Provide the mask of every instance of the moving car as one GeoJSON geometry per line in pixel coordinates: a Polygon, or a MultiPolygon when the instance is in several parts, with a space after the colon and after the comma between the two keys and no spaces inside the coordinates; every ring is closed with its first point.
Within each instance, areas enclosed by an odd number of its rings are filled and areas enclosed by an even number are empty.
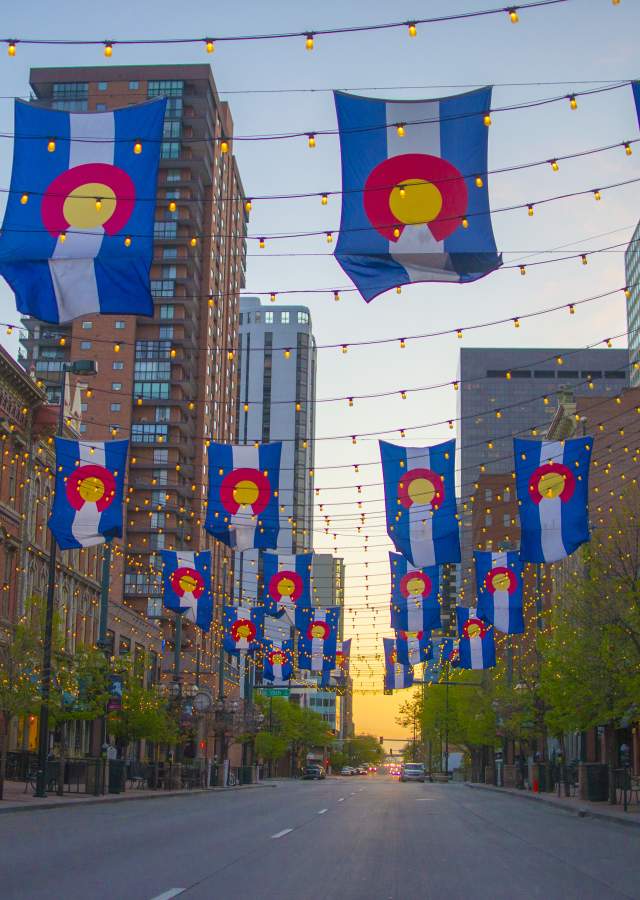
{"type": "Polygon", "coordinates": [[[425,771],[423,763],[405,763],[401,769],[399,779],[401,782],[412,781],[419,781],[423,783],[425,782],[425,771]]]}
{"type": "Polygon", "coordinates": [[[321,780],[326,778],[326,773],[323,767],[319,765],[309,765],[304,768],[302,778],[305,780],[321,780]]]}
{"type": "Polygon", "coordinates": [[[341,775],[344,776],[351,776],[356,774],[355,770],[352,767],[348,766],[344,766],[341,770],[341,775]]]}

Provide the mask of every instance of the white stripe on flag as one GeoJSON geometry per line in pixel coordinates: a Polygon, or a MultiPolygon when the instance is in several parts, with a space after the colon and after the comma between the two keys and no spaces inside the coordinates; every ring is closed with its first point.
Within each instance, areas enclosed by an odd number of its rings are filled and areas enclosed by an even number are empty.
{"type": "Polygon", "coordinates": [[[478,637],[479,638],[470,638],[469,641],[471,664],[472,669],[483,669],[482,639],[478,637]]]}
{"type": "MultiPolygon", "coordinates": [[[[553,562],[565,558],[567,554],[562,539],[562,501],[560,497],[550,498],[543,497],[538,506],[540,519],[542,551],[546,562],[553,562]]],[[[541,446],[540,464],[563,461],[563,449],[561,443],[556,441],[542,441],[541,446]]]]}
{"type": "MultiPolygon", "coordinates": [[[[413,504],[409,509],[409,536],[414,565],[420,567],[435,565],[435,550],[433,542],[432,509],[430,505],[423,505],[413,504]]],[[[407,460],[407,471],[416,468],[431,468],[429,448],[406,448],[407,460]]]]}
{"type": "MultiPolygon", "coordinates": [[[[257,519],[252,519],[253,513],[251,507],[240,507],[237,513],[230,516],[230,526],[235,532],[235,543],[234,550],[243,551],[253,547],[257,523],[257,519]]],[[[242,446],[232,445],[232,458],[233,468],[250,468],[260,470],[259,449],[253,446],[242,446]]]]}
{"type": "MultiPolygon", "coordinates": [[[[71,530],[74,538],[84,547],[92,546],[104,543],[104,537],[98,534],[98,530],[102,513],[98,509],[95,502],[85,501],[80,509],[76,512],[72,523],[71,530]]],[[[83,441],[78,442],[80,465],[92,465],[105,466],[105,453],[104,442],[98,442],[94,444],[83,441]]]]}
{"type": "MultiPolygon", "coordinates": [[[[97,225],[88,229],[68,228],[64,242],[58,240],[49,263],[50,274],[57,302],[60,322],[70,321],[78,316],[100,311],[100,302],[95,275],[94,260],[100,251],[104,235],[103,226],[97,225]]],[[[88,163],[102,163],[112,165],[114,160],[115,117],[113,113],[96,114],[70,114],[69,169],[88,163]]]]}
{"type": "Polygon", "coordinates": [[[407,599],[407,631],[418,631],[422,630],[424,620],[423,615],[423,609],[422,605],[424,601],[422,599],[419,606],[417,601],[413,599],[407,599]]]}
{"type": "Polygon", "coordinates": [[[420,646],[418,638],[409,638],[407,642],[408,646],[408,657],[410,665],[417,665],[420,661],[420,646]]]}
{"type": "MultiPolygon", "coordinates": [[[[409,154],[426,154],[442,158],[440,130],[440,105],[438,101],[426,102],[386,102],[387,138],[388,158],[409,154]],[[405,124],[405,137],[400,137],[395,126],[399,123],[405,124]]],[[[389,254],[405,269],[411,281],[424,281],[427,274],[437,274],[438,280],[456,282],[460,280],[456,272],[443,272],[440,267],[447,259],[442,241],[436,241],[427,225],[405,225],[397,242],[389,242],[389,254]],[[427,252],[436,267],[426,266],[424,256],[427,252]]]]}
{"type": "Polygon", "coordinates": [[[509,595],[508,591],[495,591],[493,597],[493,604],[494,608],[493,623],[496,628],[503,632],[508,633],[509,629],[509,595]]]}
{"type": "MultiPolygon", "coordinates": [[[[188,620],[195,623],[197,614],[197,605],[198,601],[192,592],[185,592],[180,600],[180,607],[186,607],[184,614],[188,620]]],[[[185,567],[195,569],[195,565],[194,560],[195,552],[176,552],[178,567],[185,567]]]]}

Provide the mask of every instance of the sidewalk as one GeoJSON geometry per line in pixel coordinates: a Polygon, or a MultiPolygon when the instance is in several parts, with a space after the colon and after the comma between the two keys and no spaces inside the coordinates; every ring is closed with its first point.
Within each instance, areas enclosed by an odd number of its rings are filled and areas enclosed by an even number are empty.
{"type": "Polygon", "coordinates": [[[169,790],[133,789],[121,794],[110,794],[102,795],[65,793],[62,797],[52,792],[45,798],[35,798],[30,787],[25,794],[24,782],[4,781],[4,799],[0,801],[0,814],[59,808],[68,808],[81,805],[88,805],[143,800],[161,799],[171,797],[184,797],[201,794],[235,791],[266,787],[277,787],[274,782],[260,782],[255,784],[226,787],[199,788],[187,790],[169,790]]]}
{"type": "Polygon", "coordinates": [[[605,802],[593,802],[581,800],[576,797],[558,797],[556,793],[534,793],[530,791],[499,787],[484,784],[465,782],[465,787],[498,793],[503,795],[547,805],[571,814],[581,817],[587,816],[604,820],[615,822],[622,825],[640,827],[640,804],[634,803],[628,805],[628,812],[624,812],[621,804],[611,805],[605,802]]]}

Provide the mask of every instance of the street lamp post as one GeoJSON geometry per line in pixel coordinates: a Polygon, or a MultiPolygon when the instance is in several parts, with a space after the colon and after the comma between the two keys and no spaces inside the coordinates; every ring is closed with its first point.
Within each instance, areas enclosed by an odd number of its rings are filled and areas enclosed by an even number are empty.
{"type": "MultiPolygon", "coordinates": [[[[51,531],[48,573],[48,579],[44,634],[43,641],[43,658],[41,680],[41,703],[39,719],[38,762],[35,796],[46,797],[46,774],[48,751],[49,719],[49,708],[51,685],[51,668],[53,621],[57,556],[57,543],[51,531]]],[[[56,432],[57,437],[62,437],[64,425],[64,409],[67,372],[79,375],[94,375],[97,371],[97,366],[94,360],[81,360],[62,364],[62,373],[59,411],[56,432]]]]}

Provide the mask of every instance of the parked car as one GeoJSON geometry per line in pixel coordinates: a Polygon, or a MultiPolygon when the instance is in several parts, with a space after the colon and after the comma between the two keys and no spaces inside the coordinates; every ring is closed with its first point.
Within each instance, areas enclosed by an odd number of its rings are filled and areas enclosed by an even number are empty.
{"type": "Polygon", "coordinates": [[[401,769],[399,779],[401,782],[412,781],[418,781],[424,783],[425,781],[425,771],[423,763],[405,763],[401,769]]]}
{"type": "Polygon", "coordinates": [[[306,780],[322,780],[326,778],[326,773],[324,768],[319,765],[309,765],[304,768],[302,778],[306,780]]]}
{"type": "Polygon", "coordinates": [[[355,770],[351,767],[349,766],[344,766],[341,770],[341,775],[344,776],[351,776],[355,774],[355,770]]]}

